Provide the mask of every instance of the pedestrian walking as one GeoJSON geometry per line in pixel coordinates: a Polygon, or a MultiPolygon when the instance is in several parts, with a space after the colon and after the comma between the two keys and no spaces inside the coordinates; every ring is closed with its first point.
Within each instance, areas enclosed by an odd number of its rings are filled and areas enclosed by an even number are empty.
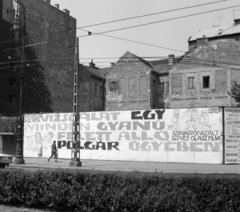
{"type": "Polygon", "coordinates": [[[48,160],[48,163],[53,156],[54,156],[55,162],[57,162],[57,152],[56,141],[53,141],[53,143],[51,147],[51,155],[48,160]]]}

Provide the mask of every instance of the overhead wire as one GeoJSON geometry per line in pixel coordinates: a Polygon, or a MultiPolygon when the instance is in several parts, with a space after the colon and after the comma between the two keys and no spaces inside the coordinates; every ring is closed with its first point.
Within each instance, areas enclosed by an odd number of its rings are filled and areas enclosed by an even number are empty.
{"type": "Polygon", "coordinates": [[[151,16],[161,14],[172,12],[178,11],[180,10],[193,8],[197,7],[204,6],[212,4],[225,2],[229,0],[222,0],[220,1],[211,2],[197,5],[196,5],[180,8],[170,10],[166,11],[153,13],[139,16],[132,17],[121,19],[105,22],[96,24],[88,25],[81,27],[82,28],[86,28],[96,26],[107,24],[114,23],[116,22],[129,20],[139,18],[151,16]]]}
{"type": "MultiPolygon", "coordinates": [[[[39,59],[31,60],[27,60],[21,61],[23,60],[15,61],[11,61],[0,63],[0,65],[11,64],[19,63],[23,63],[40,62],[45,61],[62,60],[73,60],[76,58],[41,58],[39,59]]],[[[103,58],[80,58],[80,60],[93,59],[93,60],[96,59],[113,59],[130,58],[137,58],[135,57],[107,57],[103,58]]],[[[156,59],[163,59],[167,57],[159,56],[155,56],[153,57],[142,57],[140,58],[156,59]]],[[[101,62],[96,61],[93,63],[110,63],[113,61],[103,61],[105,62],[101,61],[101,62]]],[[[80,62],[83,63],[85,62],[80,62]]],[[[86,61],[85,63],[87,63],[86,61]]]]}
{"type": "Polygon", "coordinates": [[[183,59],[178,62],[182,62],[180,61],[184,62],[186,61],[191,62],[207,63],[206,64],[208,63],[213,65],[218,64],[226,65],[230,66],[234,66],[235,65],[240,66],[240,63],[230,62],[225,61],[221,61],[213,59],[208,59],[198,58],[187,56],[183,57],[185,58],[181,58],[183,59]]]}
{"type": "MultiPolygon", "coordinates": [[[[234,63],[221,61],[205,59],[197,58],[186,56],[188,58],[183,58],[183,60],[179,61],[178,62],[178,63],[182,61],[183,62],[198,62],[207,65],[215,65],[213,66],[225,65],[227,66],[236,65],[240,66],[240,63],[234,63]]],[[[36,63],[37,62],[44,62],[56,60],[74,60],[74,58],[54,58],[48,59],[44,58],[44,59],[33,60],[17,61],[12,61],[8,63],[4,63],[5,64],[23,63],[20,65],[13,65],[5,67],[0,67],[0,69],[10,69],[15,67],[28,66],[36,66],[30,63],[32,63],[32,62],[36,63]]],[[[93,62],[99,64],[98,66],[106,66],[99,63],[110,63],[113,61],[106,61],[96,62],[97,61],[93,62]]],[[[134,63],[139,62],[143,62],[141,61],[126,61],[129,63],[133,62],[134,63]]],[[[79,64],[87,64],[90,62],[82,62],[79,64]]],[[[136,58],[134,57],[119,57],[122,58],[136,58]]],[[[151,58],[149,57],[140,57],[143,58],[151,58]]],[[[117,61],[120,62],[126,62],[124,61],[117,61]]],[[[153,62],[148,60],[147,62],[153,62]]],[[[57,62],[59,61],[54,61],[54,63],[57,62]]],[[[1,65],[3,65],[3,63],[1,63],[0,64],[1,65]]],[[[101,58],[104,59],[108,59],[106,58],[101,58]]],[[[155,56],[154,58],[156,58],[155,56]]],[[[159,59],[161,59],[160,57],[159,59]]],[[[164,59],[166,59],[165,57],[164,59]]]]}
{"type": "MultiPolygon", "coordinates": [[[[102,25],[118,22],[134,19],[141,18],[149,16],[157,15],[167,13],[183,10],[197,7],[204,6],[212,4],[220,3],[225,2],[230,0],[221,0],[219,1],[211,2],[202,4],[185,7],[175,9],[164,11],[154,13],[143,15],[126,18],[110,21],[100,23],[89,25],[79,27],[75,27],[72,29],[80,29],[85,28],[102,25]]],[[[56,34],[60,32],[56,32],[54,33],[44,33],[38,34],[31,36],[25,38],[31,38],[40,36],[56,34]]],[[[9,43],[7,42],[12,42],[17,40],[21,40],[22,38],[12,40],[3,42],[2,44],[9,43]]],[[[43,19],[47,21],[48,21],[50,20],[45,19],[41,17],[37,17],[43,19]]],[[[72,28],[71,26],[65,25],[66,26],[72,28]]],[[[50,21],[51,22],[57,23],[54,21],[50,21]]],[[[64,24],[59,23],[60,25],[64,25],[64,24]]]]}
{"type": "MultiPolygon", "coordinates": [[[[212,10],[198,13],[182,16],[177,17],[168,19],[161,20],[159,21],[151,22],[143,24],[127,27],[111,30],[106,31],[98,33],[94,33],[91,35],[90,36],[96,35],[101,35],[101,34],[113,32],[123,30],[139,27],[149,25],[163,22],[185,18],[193,16],[200,15],[213,12],[224,10],[240,6],[240,5],[236,5],[234,6],[228,7],[212,10]]],[[[34,46],[46,44],[56,42],[68,40],[77,38],[75,37],[71,37],[69,38],[53,40],[49,40],[37,43],[27,45],[24,47],[29,47],[34,46]]],[[[81,36],[77,36],[78,38],[89,37],[89,36],[90,35],[85,35],[81,36]]],[[[16,48],[13,48],[4,50],[2,51],[7,51],[17,49],[20,47],[16,48]]],[[[178,49],[177,51],[179,51],[178,49]]]]}
{"type": "MultiPolygon", "coordinates": [[[[114,36],[106,35],[102,33],[96,33],[102,36],[108,37],[121,40],[130,42],[144,45],[148,46],[155,47],[163,49],[171,50],[179,52],[186,52],[184,51],[175,49],[161,46],[150,44],[142,42],[132,40],[118,37],[114,36]]],[[[88,30],[79,29],[79,30],[86,31],[88,30]]]]}
{"type": "MultiPolygon", "coordinates": [[[[223,8],[207,11],[193,14],[185,15],[186,16],[181,16],[173,18],[166,19],[152,22],[150,22],[142,24],[131,26],[117,29],[105,31],[103,32],[92,34],[91,33],[91,37],[93,35],[98,35],[98,34],[114,32],[123,30],[135,28],[145,26],[154,24],[168,21],[180,19],[193,16],[200,15],[213,12],[224,10],[240,6],[240,5],[236,5],[234,6],[223,8]]],[[[79,38],[84,37],[86,37],[90,35],[85,35],[83,36],[78,36],[79,38]]]]}

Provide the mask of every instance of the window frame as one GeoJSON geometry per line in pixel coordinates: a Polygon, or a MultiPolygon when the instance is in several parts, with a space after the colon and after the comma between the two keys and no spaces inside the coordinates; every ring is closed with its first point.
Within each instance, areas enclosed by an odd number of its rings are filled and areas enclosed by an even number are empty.
{"type": "Polygon", "coordinates": [[[201,86],[203,90],[210,89],[211,89],[211,75],[202,75],[201,78],[201,83],[202,81],[201,86]],[[203,86],[206,84],[204,78],[207,78],[208,80],[208,86],[207,87],[203,86]]]}
{"type": "Polygon", "coordinates": [[[97,97],[97,83],[94,83],[94,97],[97,97]]]}
{"type": "Polygon", "coordinates": [[[196,88],[195,82],[196,80],[195,81],[196,77],[194,76],[187,76],[187,83],[185,84],[187,84],[186,88],[188,89],[186,90],[195,90],[196,88]],[[193,79],[191,83],[191,85],[190,87],[189,80],[190,78],[193,79]]]}

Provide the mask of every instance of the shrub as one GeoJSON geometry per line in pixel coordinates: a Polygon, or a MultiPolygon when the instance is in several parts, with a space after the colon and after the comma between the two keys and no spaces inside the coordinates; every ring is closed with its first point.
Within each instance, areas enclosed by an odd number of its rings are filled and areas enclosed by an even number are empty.
{"type": "Polygon", "coordinates": [[[0,171],[0,204],[17,204],[32,207],[69,211],[117,211],[131,211],[148,212],[152,211],[169,212],[193,212],[221,212],[219,211],[229,212],[240,211],[240,177],[237,175],[222,175],[218,174],[214,175],[189,174],[185,175],[181,174],[171,174],[143,173],[135,172],[131,173],[117,172],[101,172],[79,171],[45,171],[29,172],[21,170],[14,171],[8,170],[0,171]]]}

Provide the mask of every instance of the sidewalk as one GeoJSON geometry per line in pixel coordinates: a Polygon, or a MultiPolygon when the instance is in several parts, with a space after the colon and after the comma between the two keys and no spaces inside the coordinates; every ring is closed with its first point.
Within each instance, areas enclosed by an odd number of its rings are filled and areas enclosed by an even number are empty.
{"type": "Polygon", "coordinates": [[[82,167],[70,167],[70,159],[59,159],[56,163],[53,158],[49,163],[47,158],[25,158],[25,164],[18,165],[10,164],[9,168],[32,169],[66,169],[89,170],[114,171],[127,171],[127,172],[131,171],[154,172],[165,172],[188,173],[235,173],[240,174],[240,165],[219,165],[197,164],[170,163],[141,162],[123,161],[113,161],[91,160],[81,160],[82,163],[82,167]]]}

